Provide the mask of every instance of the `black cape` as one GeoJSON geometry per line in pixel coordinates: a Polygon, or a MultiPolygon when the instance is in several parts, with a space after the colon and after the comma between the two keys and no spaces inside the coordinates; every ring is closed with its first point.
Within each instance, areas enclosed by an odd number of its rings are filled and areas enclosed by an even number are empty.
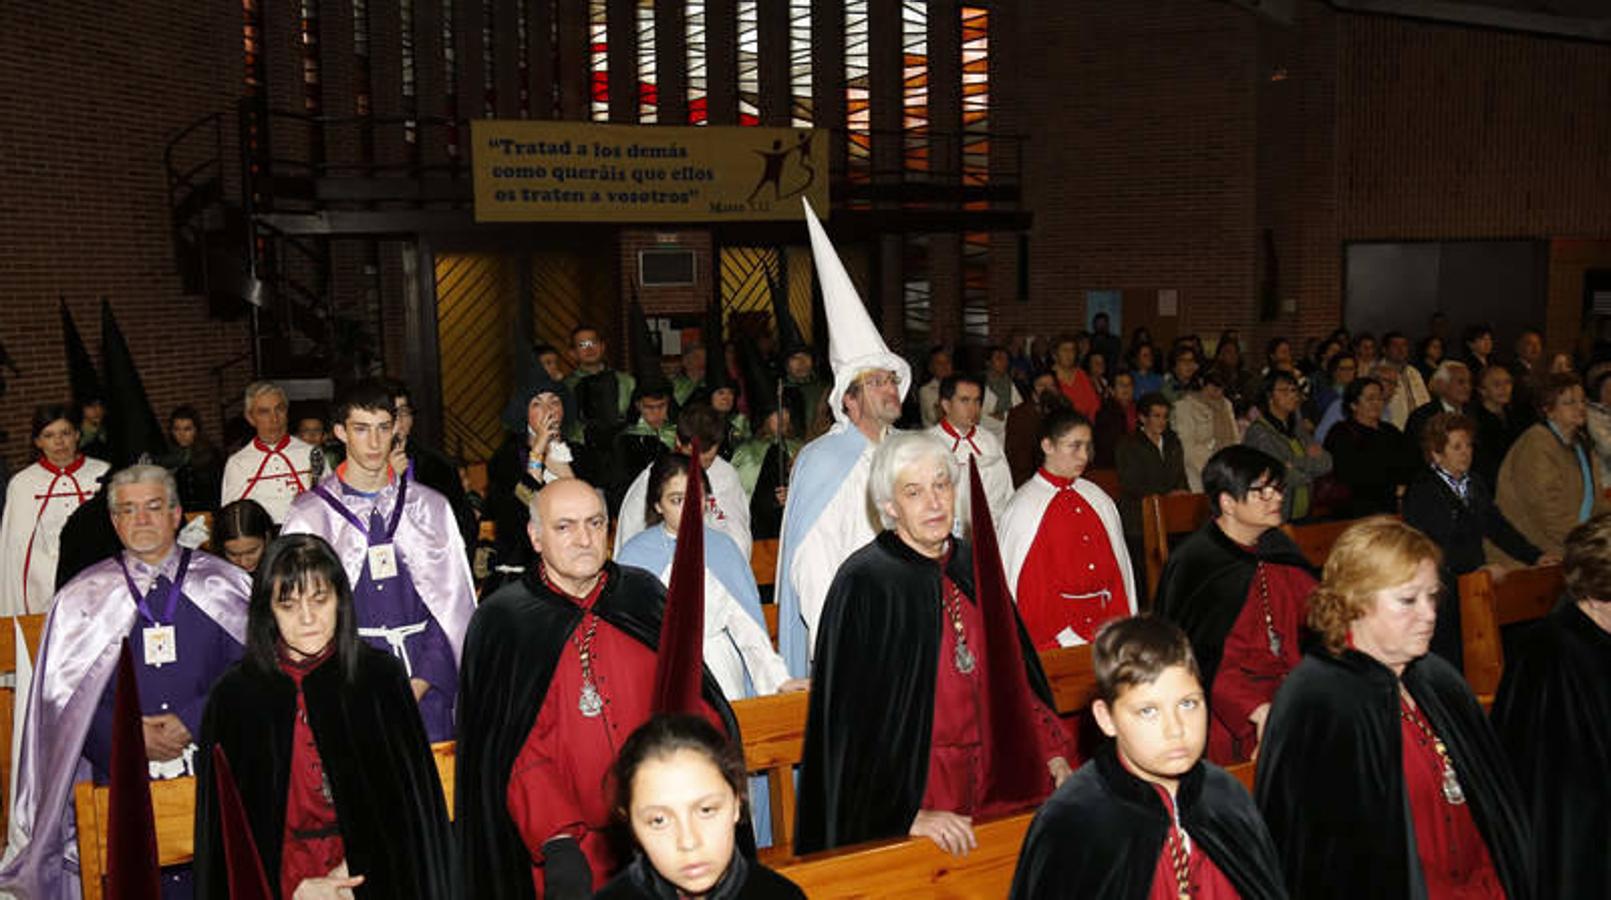
{"type": "MultiPolygon", "coordinates": [[[[1257,801],[1281,855],[1290,893],[1301,898],[1409,898],[1426,896],[1403,778],[1399,683],[1390,669],[1359,651],[1347,650],[1340,657],[1317,651],[1306,656],[1278,692],[1268,720],[1256,775],[1257,801]]],[[[1532,857],[1525,808],[1496,736],[1462,676],[1436,655],[1428,654],[1407,665],[1401,681],[1447,747],[1474,817],[1509,899],[1531,898],[1532,857]]]]}
{"type": "MultiPolygon", "coordinates": [[[[453,839],[438,774],[414,698],[400,663],[389,655],[360,644],[354,683],[347,685],[333,657],[306,675],[303,681],[308,717],[333,796],[350,872],[367,880],[354,891],[359,898],[449,898],[457,896],[453,839]]],[[[282,896],[279,882],[297,692],[293,680],[281,673],[264,674],[244,661],[227,670],[212,689],[204,715],[198,755],[194,877],[196,898],[229,898],[228,879],[216,788],[211,767],[212,745],[224,746],[273,895],[282,896]]]]}
{"type": "Polygon", "coordinates": [[[473,547],[477,538],[477,521],[468,501],[458,467],[451,459],[433,448],[420,443],[411,435],[405,444],[405,452],[412,463],[414,481],[440,492],[448,502],[458,528],[467,548],[473,547]]]}
{"type": "Polygon", "coordinates": [[[776,540],[780,534],[784,507],[776,499],[776,488],[782,485],[784,474],[779,444],[775,440],[767,450],[753,491],[750,497],[751,534],[755,540],[776,540]]]}
{"type": "Polygon", "coordinates": [[[1491,719],[1530,807],[1537,869],[1537,897],[1611,897],[1611,853],[1606,852],[1607,835],[1611,833],[1611,635],[1601,629],[1574,604],[1568,604],[1519,634],[1508,657],[1491,719]]]}
{"type": "MultiPolygon", "coordinates": [[[[1153,786],[1125,770],[1110,741],[1055,792],[1035,815],[1019,858],[1011,895],[1014,900],[1073,897],[1147,900],[1171,821],[1170,815],[1153,786]]],[[[1286,898],[1287,894],[1275,847],[1251,797],[1238,780],[1216,765],[1201,761],[1183,776],[1175,794],[1182,826],[1246,900],[1286,898]]]]}
{"type": "Polygon", "coordinates": [[[59,590],[75,577],[89,567],[118,553],[124,548],[112,524],[109,507],[109,492],[106,488],[110,481],[110,473],[103,480],[102,489],[78,506],[69,516],[63,526],[59,539],[59,551],[56,573],[56,589],[59,590]]]}
{"type": "MultiPolygon", "coordinates": [[[[549,589],[533,566],[521,580],[505,585],[480,605],[472,619],[465,640],[460,673],[455,819],[463,862],[463,895],[467,898],[533,898],[531,857],[507,808],[509,773],[536,720],[558,662],[583,612],[569,599],[549,589]]],[[[607,582],[593,606],[600,618],[651,649],[657,649],[665,594],[659,579],[649,572],[606,562],[607,582]]],[[[719,713],[733,742],[742,742],[737,723],[713,676],[704,672],[703,697],[719,713]]],[[[739,846],[753,855],[753,835],[747,823],[741,823],[739,846]]]]}
{"type": "MultiPolygon", "coordinates": [[[[735,853],[728,870],[704,897],[708,900],[805,900],[806,895],[797,885],[766,867],[746,860],[742,853],[735,853]]],[[[655,870],[644,855],[640,853],[629,866],[594,894],[594,900],[682,900],[683,894],[655,870]]]]}
{"type": "MultiPolygon", "coordinates": [[[[925,793],[942,622],[940,567],[917,553],[888,530],[845,560],[829,588],[816,640],[797,809],[796,853],[803,854],[866,841],[907,835],[925,793]]],[[[1049,708],[1056,709],[1047,679],[1021,621],[1016,621],[1030,688],[1049,708]]],[[[969,543],[955,539],[946,573],[971,603],[976,601],[969,543]]]]}
{"type": "Polygon", "coordinates": [[[1202,684],[1212,688],[1227,636],[1243,610],[1258,562],[1297,567],[1312,574],[1318,574],[1294,543],[1278,528],[1267,529],[1260,538],[1255,553],[1250,553],[1224,534],[1214,521],[1208,521],[1170,553],[1160,578],[1154,609],[1160,617],[1178,624],[1189,636],[1199,668],[1202,684]]]}

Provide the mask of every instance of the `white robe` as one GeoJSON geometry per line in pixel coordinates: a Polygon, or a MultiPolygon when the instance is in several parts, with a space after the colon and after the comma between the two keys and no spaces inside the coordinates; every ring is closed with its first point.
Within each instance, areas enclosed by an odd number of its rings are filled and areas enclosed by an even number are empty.
{"type": "Polygon", "coordinates": [[[953,534],[966,538],[972,534],[971,494],[968,472],[969,457],[977,455],[980,475],[993,521],[999,520],[1014,492],[1011,474],[999,437],[980,426],[972,430],[971,441],[954,437],[938,424],[927,430],[950,448],[959,470],[954,513],[953,534]]]}
{"type": "MultiPolygon", "coordinates": [[[[707,498],[715,508],[707,511],[707,523],[733,539],[745,559],[749,560],[753,539],[750,529],[749,496],[744,490],[737,470],[727,461],[717,456],[706,471],[712,491],[707,498]]],[[[613,555],[619,555],[626,542],[647,527],[645,512],[651,466],[644,469],[631,484],[624,496],[617,521],[613,555]]]]}
{"type": "Polygon", "coordinates": [[[47,612],[55,590],[61,531],[71,513],[100,490],[99,480],[110,467],[103,461],[85,456],[82,465],[70,473],[55,474],[37,462],[16,474],[7,485],[4,512],[0,516],[0,615],[17,615],[47,612]]]}
{"type": "MultiPolygon", "coordinates": [[[[1039,532],[1046,510],[1059,489],[1036,472],[1014,494],[998,524],[998,541],[1003,557],[1008,585],[1016,603],[1018,581],[1028,554],[1039,532]]],[[[1072,486],[1098,515],[1108,535],[1111,550],[1122,576],[1130,614],[1136,614],[1138,601],[1133,569],[1124,540],[1122,526],[1116,506],[1108,495],[1091,481],[1080,477],[1072,486]]],[[[1069,646],[1085,642],[1070,630],[1059,636],[1059,643],[1069,646]]],[[[1079,565],[1080,559],[1070,559],[1068,565],[1079,565]]]]}
{"type": "Polygon", "coordinates": [[[221,506],[242,499],[251,499],[262,505],[276,524],[282,523],[294,497],[312,486],[310,455],[312,446],[289,434],[286,445],[278,450],[262,450],[256,438],[227,459],[222,478],[221,506]]]}
{"type": "Polygon", "coordinates": [[[786,576],[790,590],[797,599],[802,630],[803,652],[792,653],[784,647],[784,629],[791,626],[783,620],[784,605],[780,603],[780,647],[793,675],[804,678],[809,672],[809,659],[814,650],[816,631],[830,586],[840,566],[848,556],[874,539],[880,531],[880,524],[873,510],[868,493],[871,458],[879,445],[866,441],[864,446],[837,485],[805,485],[798,476],[792,483],[789,503],[795,503],[795,494],[810,489],[834,488],[834,492],[801,540],[793,544],[780,542],[780,572],[788,554],[786,576]]]}

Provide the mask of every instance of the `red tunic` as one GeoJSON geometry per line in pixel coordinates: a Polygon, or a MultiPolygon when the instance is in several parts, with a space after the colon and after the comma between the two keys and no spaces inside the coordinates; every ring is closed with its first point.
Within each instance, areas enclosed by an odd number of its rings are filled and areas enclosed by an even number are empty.
{"type": "Polygon", "coordinates": [[[344,845],[329,785],[307,717],[305,696],[302,692],[302,681],[306,674],[329,657],[334,644],[316,658],[297,663],[281,657],[281,670],[296,682],[297,704],[292,740],[280,877],[281,894],[284,900],[290,900],[303,879],[324,877],[345,859],[344,845]]]}
{"type": "Polygon", "coordinates": [[[1225,641],[1223,655],[1212,686],[1208,758],[1216,764],[1229,765],[1249,759],[1256,745],[1256,728],[1247,716],[1260,705],[1271,702],[1279,685],[1303,658],[1298,644],[1307,609],[1307,600],[1317,582],[1309,573],[1297,567],[1260,562],[1241,611],[1225,641]],[[1261,577],[1267,585],[1271,620],[1282,645],[1279,656],[1271,654],[1264,613],[1261,577]]]}
{"type": "MultiPolygon", "coordinates": [[[[977,605],[966,600],[951,580],[942,576],[943,609],[927,782],[921,808],[972,816],[989,817],[1014,811],[1014,805],[994,802],[988,779],[990,768],[990,744],[982,739],[981,724],[989,719],[989,695],[982,680],[988,665],[984,643],[982,614],[977,605]],[[972,671],[965,675],[955,665],[957,638],[949,610],[953,603],[960,612],[966,642],[976,661],[972,671]]],[[[1063,756],[1072,768],[1078,766],[1067,734],[1054,712],[1034,698],[1041,761],[1063,756]]],[[[1046,773],[1045,791],[1049,794],[1053,786],[1050,771],[1046,773]]]]}
{"type": "MultiPolygon", "coordinates": [[[[1187,855],[1187,891],[1194,900],[1237,900],[1240,896],[1230,881],[1198,844],[1185,835],[1184,851],[1187,855]]],[[[1180,894],[1174,858],[1175,847],[1181,846],[1183,831],[1180,827],[1173,798],[1163,786],[1153,784],[1174,822],[1160,851],[1151,888],[1148,895],[1149,900],[1179,900],[1180,894]]]]}
{"type": "Polygon", "coordinates": [[[1059,648],[1057,635],[1067,628],[1088,644],[1105,621],[1129,615],[1130,607],[1121,570],[1113,552],[1111,540],[1099,515],[1073,486],[1071,479],[1060,478],[1041,469],[1038,474],[1059,489],[1044,513],[1020,571],[1017,586],[1018,611],[1037,650],[1059,648]]]}
{"type": "Polygon", "coordinates": [[[1074,409],[1093,422],[1101,404],[1101,399],[1091,379],[1083,370],[1075,368],[1073,381],[1064,382],[1060,375],[1056,376],[1058,387],[1074,408],[1074,409]]]}
{"type": "MultiPolygon", "coordinates": [[[[601,886],[630,860],[620,856],[608,837],[613,798],[605,786],[607,774],[627,736],[650,717],[656,657],[654,651],[591,612],[605,582],[603,575],[587,598],[572,598],[585,612],[560,657],[534,725],[512,767],[506,798],[509,810],[533,859],[532,874],[537,899],[544,896],[542,845],[552,838],[567,836],[577,840],[592,869],[594,886],[601,886]],[[603,711],[596,717],[583,716],[578,706],[583,684],[579,645],[591,626],[594,630],[590,654],[594,684],[603,701],[603,711]]],[[[707,708],[706,715],[721,728],[720,718],[707,708]]]]}
{"type": "Polygon", "coordinates": [[[1430,723],[1419,710],[1409,711],[1401,702],[1401,706],[1420,726],[1401,714],[1402,765],[1419,859],[1429,900],[1465,900],[1469,898],[1505,898],[1505,893],[1484,840],[1474,821],[1469,803],[1457,805],[1448,803],[1443,794],[1443,764],[1428,735],[1431,731],[1430,723]]]}

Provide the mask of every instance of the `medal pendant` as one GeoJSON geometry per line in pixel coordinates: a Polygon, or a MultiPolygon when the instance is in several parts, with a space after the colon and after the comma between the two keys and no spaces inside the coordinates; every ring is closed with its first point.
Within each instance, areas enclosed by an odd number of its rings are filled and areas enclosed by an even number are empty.
{"type": "Polygon", "coordinates": [[[956,645],[954,657],[954,666],[959,673],[966,675],[970,674],[974,671],[976,662],[975,656],[964,642],[959,641],[956,645]]]}
{"type": "Polygon", "coordinates": [[[1447,802],[1451,805],[1463,805],[1466,801],[1463,790],[1451,765],[1445,763],[1442,774],[1442,792],[1447,802]]]}
{"type": "Polygon", "coordinates": [[[1272,628],[1267,628],[1267,635],[1268,645],[1272,656],[1280,657],[1282,652],[1282,642],[1278,633],[1272,628]]]}
{"type": "Polygon", "coordinates": [[[603,707],[603,701],[595,686],[590,682],[584,684],[581,690],[578,704],[578,708],[584,717],[593,718],[601,714],[603,707]]]}

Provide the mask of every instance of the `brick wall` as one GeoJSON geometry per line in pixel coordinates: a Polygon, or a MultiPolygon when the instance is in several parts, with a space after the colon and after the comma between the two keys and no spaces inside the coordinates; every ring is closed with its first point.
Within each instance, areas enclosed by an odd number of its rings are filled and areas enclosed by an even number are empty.
{"type": "MultiPolygon", "coordinates": [[[[1029,303],[1017,303],[1010,238],[995,242],[1002,263],[993,274],[993,335],[1019,330],[1049,334],[1082,324],[1085,290],[1120,289],[1147,300],[1158,287],[1180,290],[1180,330],[1241,329],[1247,346],[1278,333],[1307,338],[1334,327],[1341,315],[1344,241],[1428,238],[1611,237],[1611,46],[1382,17],[1336,13],[1319,0],[1303,0],[1291,28],[1211,0],[1160,0],[1145,5],[1035,0],[996,14],[994,55],[1020,64],[994,67],[994,119],[1003,132],[1026,134],[1025,199],[1036,220],[1030,236],[1029,303]],[[1259,319],[1265,229],[1274,248],[1276,315],[1270,322],[1259,319]]],[[[1577,320],[1551,303],[1550,330],[1568,329],[1577,320]]],[[[1571,340],[1563,333],[1546,336],[1552,346],[1571,340]]]]}
{"type": "MultiPolygon", "coordinates": [[[[167,137],[206,113],[228,108],[241,78],[239,5],[138,3],[0,8],[0,135],[0,336],[22,370],[0,402],[0,425],[11,435],[0,451],[14,467],[32,457],[26,434],[33,406],[68,398],[56,300],[65,294],[92,354],[100,352],[98,295],[109,295],[159,416],[181,401],[198,405],[208,434],[219,435],[218,396],[209,369],[248,350],[245,325],[209,321],[204,300],[184,295],[173,263],[162,151],[167,137]]],[[[249,366],[229,372],[224,391],[232,397],[243,385],[249,366]]]]}

